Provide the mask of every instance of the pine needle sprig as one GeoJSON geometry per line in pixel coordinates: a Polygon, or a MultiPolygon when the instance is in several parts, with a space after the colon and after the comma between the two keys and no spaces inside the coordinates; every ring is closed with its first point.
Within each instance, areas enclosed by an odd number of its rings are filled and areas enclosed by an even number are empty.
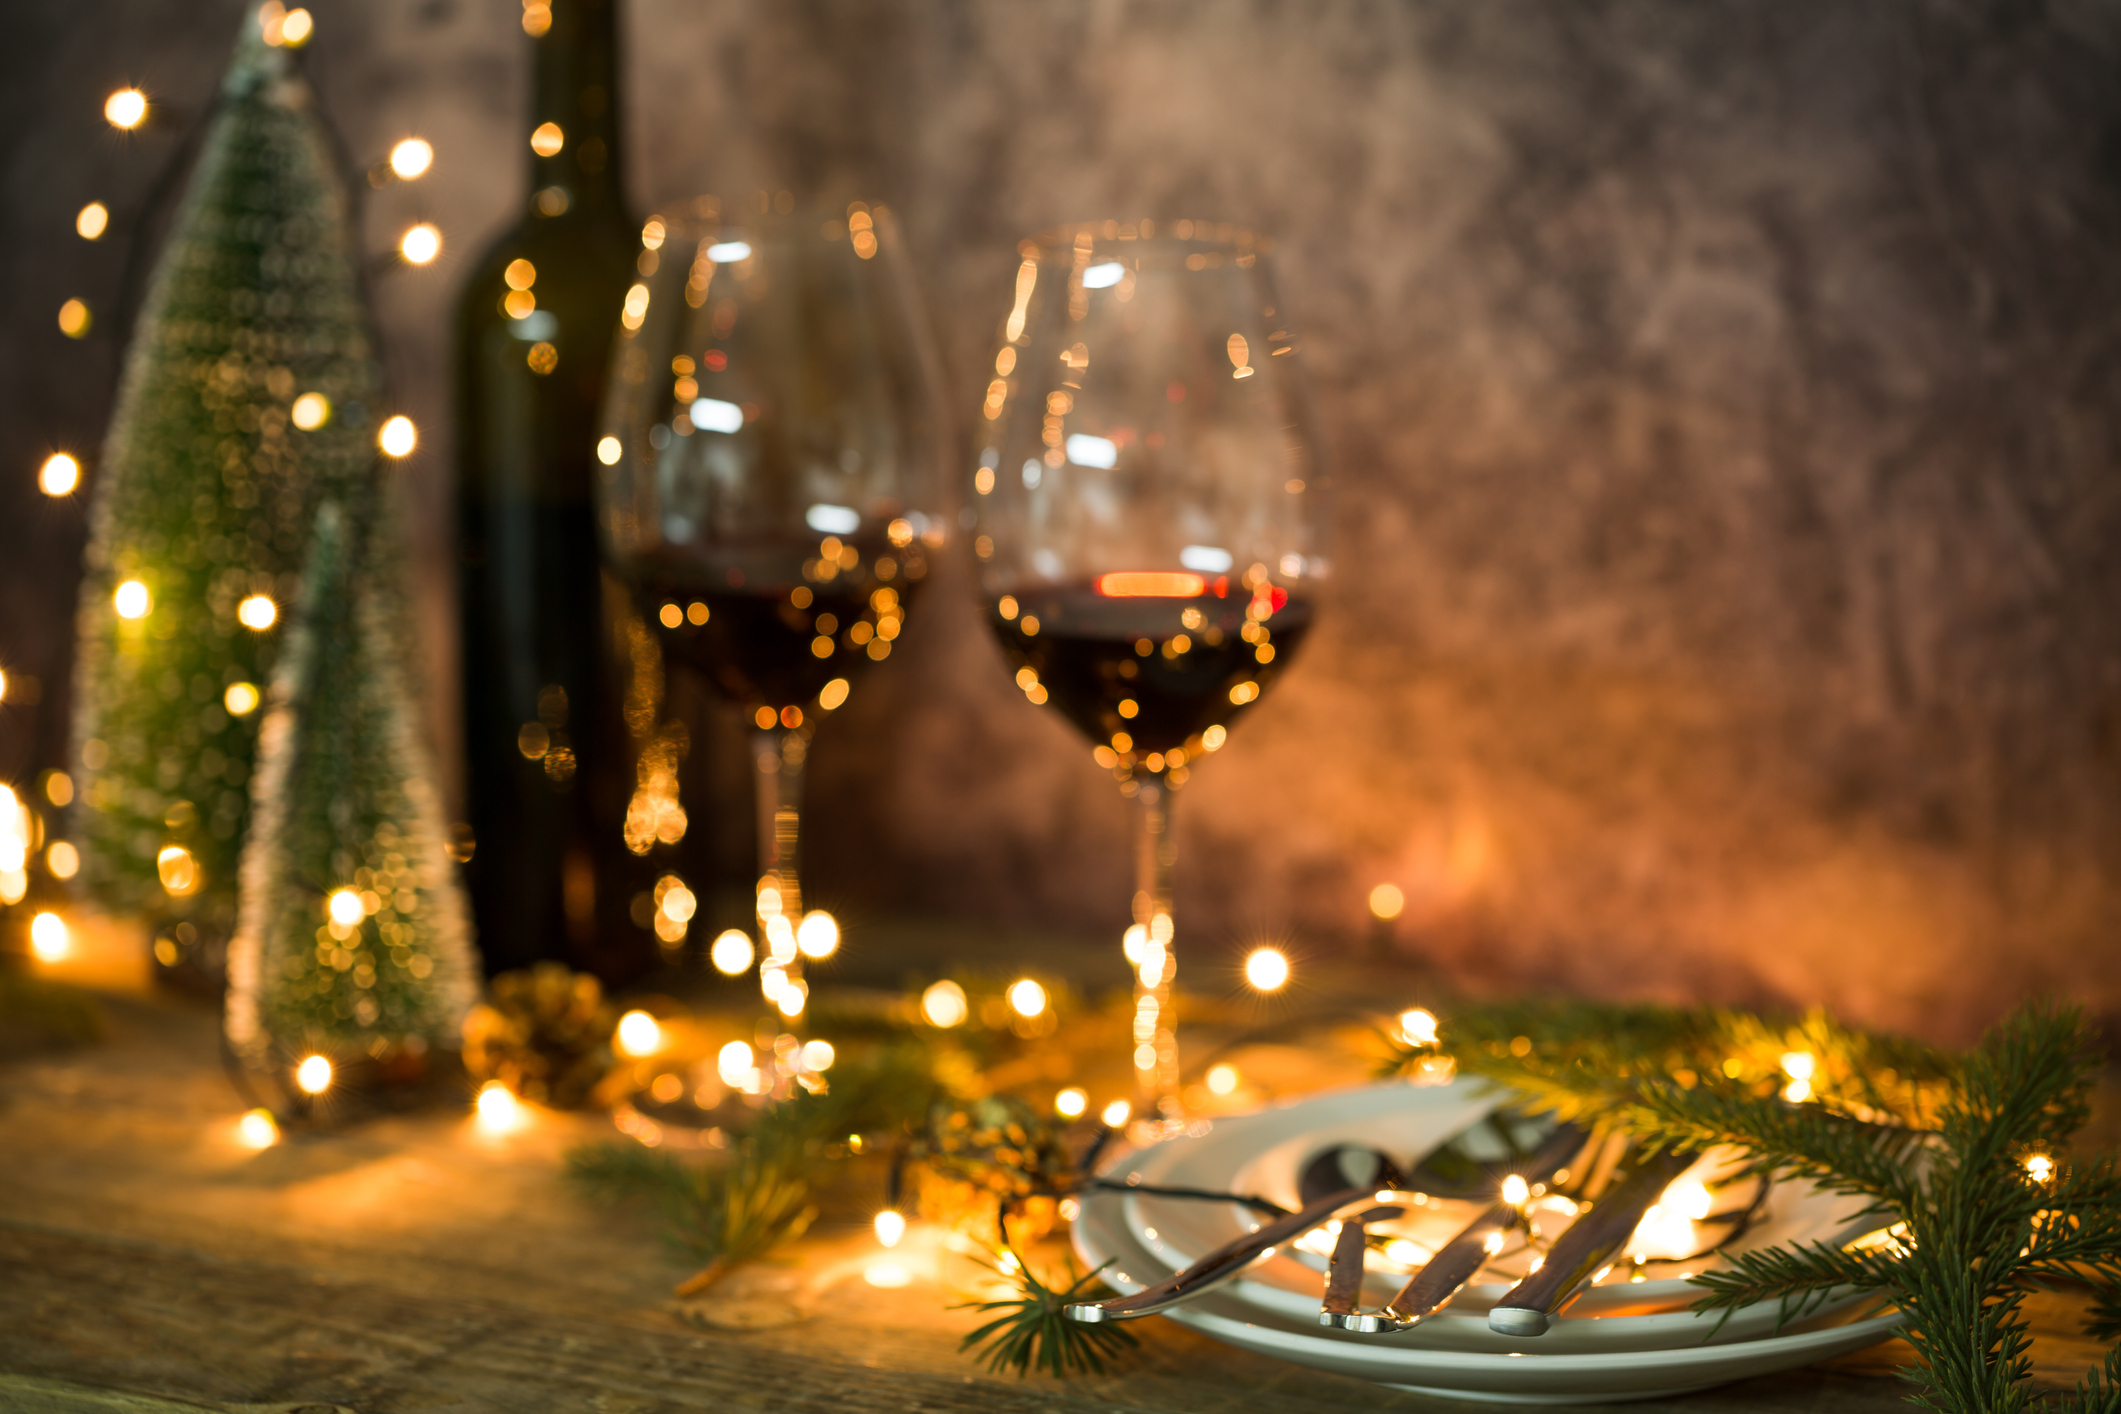
{"type": "Polygon", "coordinates": [[[627,1139],[580,1145],[567,1156],[570,1177],[587,1195],[611,1201],[648,1200],[662,1211],[672,1243],[702,1266],[679,1286],[679,1295],[696,1295],[734,1268],[801,1236],[815,1219],[814,1186],[846,1152],[843,1145],[850,1133],[902,1128],[925,1110],[934,1086],[911,1056],[891,1051],[872,1064],[840,1066],[824,1093],[800,1092],[762,1111],[723,1162],[691,1163],[627,1139]]]}
{"type": "Polygon", "coordinates": [[[1065,1285],[1046,1285],[1012,1249],[1006,1249],[1015,1262],[1013,1270],[998,1264],[982,1263],[1012,1284],[1016,1292],[1007,1298],[957,1304],[950,1309],[972,1309],[983,1314],[1002,1313],[962,1338],[959,1351],[975,1351],[984,1367],[997,1374],[1012,1369],[1024,1379],[1035,1369],[1060,1378],[1072,1373],[1105,1374],[1108,1360],[1139,1344],[1137,1337],[1121,1325],[1076,1322],[1063,1315],[1066,1305],[1090,1299],[1101,1287],[1100,1276],[1110,1261],[1089,1272],[1080,1272],[1071,1261],[1063,1274],[1072,1279],[1065,1285]]]}
{"type": "MultiPolygon", "coordinates": [[[[1451,1017],[1433,1047],[1410,1047],[1395,1058],[1395,1069],[1438,1055],[1523,1093],[1533,1106],[1618,1131],[1639,1142],[1733,1146],[1755,1163],[1867,1200],[1879,1231],[1846,1246],[1817,1242],[1726,1255],[1724,1265],[1692,1278],[1705,1290],[1695,1309],[1728,1313],[1754,1302],[1779,1301],[1785,1321],[1816,1309],[1835,1292],[1872,1292],[1899,1307],[1918,1360],[1907,1371],[1917,1404],[1941,1414],[2017,1414],[2033,1403],[2026,1296],[2056,1280],[2088,1282],[2095,1293],[2087,1329],[2102,1340],[2121,1335],[2121,1177],[2111,1156],[2076,1161],[2068,1144],[2087,1119],[2096,1066],[2080,1012],[2042,1002],[2020,1008],[1962,1056],[1841,1028],[1816,1015],[1790,1025],[1718,1010],[1543,1003],[1479,1009],[1451,1017]]],[[[2121,1357],[2112,1355],[2073,1392],[2042,1401],[2043,1414],[2121,1414],[2121,1357]]]]}

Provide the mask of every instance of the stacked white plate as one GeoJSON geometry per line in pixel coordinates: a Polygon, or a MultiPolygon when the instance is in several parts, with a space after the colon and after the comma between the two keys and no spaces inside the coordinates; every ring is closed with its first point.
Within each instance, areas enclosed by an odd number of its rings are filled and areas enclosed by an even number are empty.
{"type": "MultiPolygon", "coordinates": [[[[1871,1345],[1896,1333],[1898,1313],[1861,1315],[1851,1294],[1786,1324],[1778,1302],[1743,1308],[1721,1324],[1686,1309],[1702,1290],[1684,1279],[1730,1254],[1800,1240],[1845,1243],[1878,1226],[1857,1201],[1798,1183],[1781,1183],[1743,1233],[1713,1257],[1637,1264],[1625,1259],[1575,1302],[1542,1338],[1510,1338],[1490,1331],[1486,1313],[1523,1272],[1529,1253],[1501,1255],[1441,1313],[1404,1334],[1360,1335],[1317,1324],[1325,1258],[1307,1247],[1288,1247],[1252,1266],[1241,1279],[1165,1314],[1228,1344],[1341,1374],[1452,1397],[1527,1403],[1607,1402],[1676,1394],[1813,1363],[1871,1345]]],[[[1408,1164],[1466,1128],[1496,1104],[1495,1092],[1476,1081],[1428,1086],[1389,1084],[1324,1095],[1252,1115],[1200,1122],[1184,1135],[1135,1152],[1105,1176],[1144,1185],[1251,1194],[1296,1209],[1298,1172],[1313,1156],[1339,1143],[1367,1145],[1408,1164]]],[[[1138,1192],[1092,1192],[1073,1225],[1076,1251],[1114,1290],[1127,1295],[1158,1282],[1260,1224],[1260,1214],[1237,1202],[1173,1198],[1138,1192]]],[[[1372,1231],[1434,1251],[1478,1211],[1474,1204],[1434,1201],[1372,1231]]],[[[1373,1252],[1362,1295],[1365,1310],[1388,1303],[1412,1271],[1373,1252]]],[[[1567,1220],[1549,1212],[1543,1231],[1567,1220]]]]}

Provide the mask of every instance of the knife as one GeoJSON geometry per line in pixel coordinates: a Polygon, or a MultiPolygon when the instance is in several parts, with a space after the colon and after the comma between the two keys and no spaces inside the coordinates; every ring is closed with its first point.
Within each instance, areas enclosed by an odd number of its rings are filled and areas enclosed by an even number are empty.
{"type": "Polygon", "coordinates": [[[1587,1287],[1625,1243],[1668,1186],[1697,1160],[1696,1152],[1668,1148],[1650,1156],[1578,1218],[1553,1244],[1539,1269],[1520,1282],[1488,1313],[1491,1331],[1521,1338],[1545,1335],[1556,1317],[1587,1287]]]}

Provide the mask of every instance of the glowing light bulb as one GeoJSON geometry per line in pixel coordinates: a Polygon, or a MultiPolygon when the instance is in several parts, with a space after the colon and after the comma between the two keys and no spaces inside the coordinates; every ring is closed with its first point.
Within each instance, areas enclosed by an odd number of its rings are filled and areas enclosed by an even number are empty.
{"type": "Polygon", "coordinates": [[[1239,1083],[1239,1074],[1235,1067],[1227,1064],[1219,1064],[1210,1068],[1206,1076],[1206,1085],[1211,1092],[1218,1095],[1228,1095],[1235,1091],[1239,1083]]]}
{"type": "Polygon", "coordinates": [[[626,1012],[620,1019],[615,1031],[616,1048],[624,1055],[642,1057],[654,1054],[662,1045],[662,1030],[656,1019],[647,1012],[637,1009],[626,1012]]]}
{"type": "Polygon", "coordinates": [[[63,497],[74,491],[80,482],[81,470],[78,460],[67,453],[53,453],[41,466],[38,479],[39,489],[49,497],[63,497]]]}
{"type": "Polygon", "coordinates": [[[399,245],[401,255],[409,263],[416,265],[425,265],[436,259],[442,247],[442,241],[438,228],[431,223],[423,222],[408,228],[401,238],[399,245]]]}
{"type": "Polygon", "coordinates": [[[1814,1077],[1816,1070],[1816,1058],[1808,1052],[1792,1051],[1784,1054],[1781,1058],[1781,1066],[1785,1074],[1793,1080],[1809,1081],[1814,1077]]]}
{"type": "Polygon", "coordinates": [[[233,716],[246,716],[258,706],[260,695],[255,685],[247,682],[232,683],[223,693],[223,707],[233,716]]]}
{"type": "Polygon", "coordinates": [[[366,912],[359,891],[351,888],[342,888],[332,892],[327,898],[327,909],[332,922],[342,927],[350,927],[361,922],[366,912]]]}
{"type": "Polygon", "coordinates": [[[411,419],[402,415],[396,415],[385,421],[378,435],[378,446],[385,454],[394,458],[402,458],[409,455],[416,448],[418,439],[417,429],[411,419]]]}
{"type": "Polygon", "coordinates": [[[774,1004],[783,1016],[792,1020],[801,1014],[806,1003],[808,990],[807,983],[798,978],[789,978],[784,984],[779,994],[774,1000],[774,1004]]]}
{"type": "Polygon", "coordinates": [[[873,1225],[879,1243],[886,1248],[893,1248],[902,1240],[907,1226],[905,1218],[894,1209],[885,1209],[876,1214],[873,1225]]]}
{"type": "Polygon", "coordinates": [[[820,1039],[805,1043],[800,1053],[800,1069],[817,1074],[828,1071],[836,1059],[835,1049],[827,1042],[820,1039]]]}
{"type": "Polygon", "coordinates": [[[752,940],[740,930],[730,929],[723,932],[714,939],[709,952],[710,961],[717,971],[727,976],[737,976],[748,970],[756,956],[752,940]]]}
{"type": "Polygon", "coordinates": [[[481,1128],[491,1133],[504,1133],[520,1128],[527,1118],[525,1108],[514,1093],[500,1080],[488,1080],[480,1089],[475,1100],[477,1120],[481,1128]]]}
{"type": "Polygon", "coordinates": [[[921,1000],[922,1015],[930,1024],[943,1029],[952,1028],[964,1022],[969,1015],[969,1004],[965,993],[957,983],[946,979],[933,984],[923,992],[921,1000]]]}
{"type": "Polygon", "coordinates": [[[47,866],[54,877],[64,880],[72,878],[78,873],[80,862],[78,850],[71,843],[62,840],[53,842],[46,851],[47,866]]]}
{"type": "Polygon", "coordinates": [[[1373,915],[1380,920],[1387,921],[1397,918],[1403,910],[1405,901],[1403,892],[1396,886],[1390,883],[1380,883],[1371,890],[1368,897],[1368,905],[1373,915]]]}
{"type": "Polygon", "coordinates": [[[304,392],[295,399],[290,408],[290,420],[297,429],[304,431],[314,431],[324,426],[329,420],[332,409],[329,399],[319,392],[304,392]]]}
{"type": "Polygon", "coordinates": [[[1244,965],[1245,977],[1249,984],[1259,991],[1268,992],[1279,990],[1289,980],[1290,968],[1286,956],[1277,949],[1263,946],[1249,954],[1244,965]]]}
{"type": "Polygon", "coordinates": [[[109,227],[109,210],[102,202],[91,202],[80,209],[76,219],[77,233],[84,239],[92,241],[100,238],[109,227]]]}
{"type": "Polygon", "coordinates": [[[2056,1167],[2052,1158],[2044,1154],[2033,1154],[2024,1160],[2025,1169],[2034,1182],[2044,1184],[2052,1178],[2056,1167]]]}
{"type": "Polygon", "coordinates": [[[93,322],[92,312],[85,302],[77,298],[68,298],[60,307],[58,314],[58,324],[62,333],[68,337],[77,339],[85,337],[91,329],[93,322]]]}
{"type": "Polygon", "coordinates": [[[1690,1221],[1701,1221],[1708,1217],[1713,1207],[1713,1199],[1707,1187],[1698,1180],[1684,1179],[1671,1184],[1660,1197],[1658,1206],[1665,1208],[1690,1221]]]}
{"type": "Polygon", "coordinates": [[[1130,965],[1140,966],[1150,940],[1147,928],[1139,923],[1128,927],[1123,936],[1123,951],[1130,965]]]}
{"type": "Polygon", "coordinates": [[[106,101],[104,108],[105,117],[110,124],[123,130],[130,130],[139,126],[147,116],[148,104],[146,96],[137,88],[128,87],[112,93],[106,101]]]}
{"type": "Polygon", "coordinates": [[[1099,1119],[1106,1127],[1116,1129],[1126,1124],[1132,1113],[1131,1104],[1122,1098],[1111,1102],[1100,1113],[1099,1119]]]}
{"type": "Polygon", "coordinates": [[[331,1086],[334,1072],[332,1063],[322,1055],[312,1054],[301,1061],[296,1070],[295,1077],[298,1087],[305,1093],[313,1096],[320,1095],[331,1086]]]}
{"type": "Polygon", "coordinates": [[[41,962],[56,963],[66,958],[71,951],[70,931],[64,921],[56,913],[40,912],[32,920],[30,932],[32,954],[41,962]]]}
{"type": "Polygon", "coordinates": [[[1034,980],[1027,978],[1015,982],[1008,990],[1007,997],[1012,1009],[1025,1018],[1035,1017],[1043,1013],[1047,1006],[1047,995],[1044,988],[1034,980]]]}
{"type": "Polygon", "coordinates": [[[1422,1046],[1434,1045],[1438,1039],[1437,1018],[1426,1009],[1414,1008],[1400,1014],[1399,1021],[1401,1037],[1409,1043],[1422,1046]]]}
{"type": "Polygon", "coordinates": [[[122,582],[115,590],[113,600],[115,610],[121,618],[136,620],[146,617],[152,608],[152,596],[147,586],[141,581],[135,579],[122,582]]]}
{"type": "Polygon", "coordinates": [[[270,597],[262,594],[248,596],[239,604],[237,614],[239,621],[246,627],[256,631],[268,629],[277,621],[277,606],[270,597]]]}
{"type": "Polygon", "coordinates": [[[1509,1174],[1503,1180],[1500,1190],[1500,1195],[1503,1202],[1512,1206],[1521,1206],[1528,1201],[1530,1194],[1529,1185],[1524,1178],[1516,1174],[1509,1174]]]}
{"type": "Polygon", "coordinates": [[[196,891],[201,881],[201,872],[193,855],[181,845],[170,845],[162,848],[157,855],[158,876],[166,892],[176,897],[188,896],[196,891]]]}
{"type": "Polygon", "coordinates": [[[623,453],[623,445],[617,437],[605,436],[597,443],[597,453],[599,461],[606,466],[615,465],[621,460],[623,453]]]}
{"type": "Polygon", "coordinates": [[[1484,1249],[1490,1256],[1499,1253],[1505,1241],[1505,1235],[1501,1230],[1490,1232],[1483,1244],[1484,1249]]]}
{"type": "Polygon", "coordinates": [[[1056,1096],[1054,1102],[1055,1111],[1062,1116],[1071,1119],[1077,1118],[1084,1114],[1088,1105],[1088,1094],[1079,1087],[1069,1087],[1060,1091],[1056,1096]]]}
{"type": "Polygon", "coordinates": [[[815,959],[827,957],[835,951],[840,941],[840,930],[833,916],[821,910],[813,910],[805,915],[795,935],[797,945],[803,955],[815,959]]]}
{"type": "Polygon", "coordinates": [[[723,1083],[733,1088],[744,1088],[757,1072],[752,1047],[742,1041],[731,1041],[722,1046],[717,1055],[717,1072],[723,1083]]]}
{"type": "Polygon", "coordinates": [[[308,10],[299,8],[288,12],[280,22],[278,44],[288,48],[298,48],[307,42],[314,30],[314,19],[308,10]]]}
{"type": "Polygon", "coordinates": [[[538,126],[531,135],[530,144],[539,157],[551,157],[557,155],[565,144],[564,132],[557,124],[548,121],[538,126]]]}
{"type": "Polygon", "coordinates": [[[394,174],[404,180],[416,180],[429,170],[434,160],[434,150],[431,144],[417,137],[403,139],[393,147],[389,156],[389,164],[394,174]]]}
{"type": "Polygon", "coordinates": [[[237,1123],[237,1138],[240,1143],[253,1150],[262,1150],[276,1144],[280,1137],[280,1129],[272,1114],[263,1108],[255,1108],[244,1114],[237,1123]]]}

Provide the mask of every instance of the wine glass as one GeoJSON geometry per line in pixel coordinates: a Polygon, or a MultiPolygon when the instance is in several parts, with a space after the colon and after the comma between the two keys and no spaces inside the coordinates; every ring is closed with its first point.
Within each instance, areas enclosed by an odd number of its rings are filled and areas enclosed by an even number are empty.
{"type": "Polygon", "coordinates": [[[751,718],[758,801],[760,987],[787,1019],[800,1016],[807,996],[801,961],[832,952],[839,933],[829,914],[804,912],[798,859],[802,771],[812,733],[845,700],[858,675],[888,658],[949,531],[939,503],[950,452],[932,345],[889,210],[858,202],[832,213],[723,216],[712,197],[646,222],[637,282],[626,295],[599,446],[600,502],[607,557],[635,587],[670,656],[701,670],[751,718]]]}
{"type": "Polygon", "coordinates": [[[1034,704],[1053,706],[1090,738],[1097,763],[1113,771],[1136,806],[1137,885],[1125,948],[1136,975],[1133,1061],[1143,1106],[1169,1122],[1180,1114],[1178,1054],[1170,1002],[1176,962],[1171,908],[1172,796],[1279,673],[1309,630],[1326,565],[1322,505],[1324,470],[1288,318],[1270,278],[1267,242],[1226,224],[1139,221],[1067,226],[1026,241],[983,410],[987,435],[973,483],[978,584],[1019,686],[1034,704]]]}

